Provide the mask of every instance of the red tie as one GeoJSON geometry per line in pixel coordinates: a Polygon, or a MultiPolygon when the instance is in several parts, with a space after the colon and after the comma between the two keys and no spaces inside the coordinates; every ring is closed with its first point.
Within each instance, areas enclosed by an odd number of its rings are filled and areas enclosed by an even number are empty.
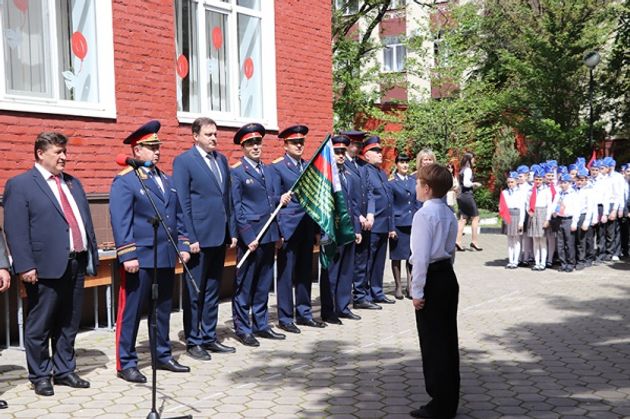
{"type": "Polygon", "coordinates": [[[82,238],[81,232],[77,221],[73,212],[69,201],[65,193],[62,188],[61,184],[61,180],[60,176],[53,176],[54,179],[57,185],[64,215],[68,223],[71,230],[73,242],[74,252],[81,252],[85,250],[85,247],[82,238]]]}

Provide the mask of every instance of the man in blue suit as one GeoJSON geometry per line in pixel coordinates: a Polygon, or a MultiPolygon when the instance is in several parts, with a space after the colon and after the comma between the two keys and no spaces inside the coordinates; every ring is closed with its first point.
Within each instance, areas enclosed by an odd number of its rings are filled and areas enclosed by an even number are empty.
{"type": "Polygon", "coordinates": [[[255,347],[261,345],[255,336],[270,339],[286,339],[285,335],[274,331],[268,323],[268,296],[273,280],[273,268],[275,244],[280,239],[277,222],[273,220],[261,238],[256,238],[279,203],[286,205],[291,199],[290,192],[281,196],[276,189],[273,170],[264,165],[260,159],[262,151],[262,140],[266,132],[262,124],[250,123],[238,130],[234,137],[234,143],[241,145],[244,157],[232,171],[231,186],[233,209],[236,221],[238,234],[237,257],[239,261],[249,249],[251,254],[237,271],[232,306],[235,331],[237,337],[244,345],[255,347]]]}
{"type": "Polygon", "coordinates": [[[35,140],[35,154],[36,162],[34,168],[9,180],[6,185],[4,194],[5,220],[4,224],[8,244],[13,260],[13,268],[25,285],[29,309],[25,330],[25,346],[29,376],[36,394],[49,397],[54,394],[50,376],[56,385],[65,385],[77,388],[86,388],[90,386],[89,382],[80,378],[76,373],[75,339],[81,319],[85,274],[95,275],[98,262],[98,250],[90,211],[86,195],[79,180],[65,173],[67,136],[56,132],[43,132],[35,140]],[[52,360],[49,355],[49,339],[52,344],[52,360]]]}
{"type": "MultiPolygon", "coordinates": [[[[190,372],[189,367],[183,366],[173,359],[168,335],[169,329],[174,277],[178,251],[185,263],[189,258],[189,243],[184,226],[183,217],[176,190],[170,178],[156,166],[160,157],[160,141],[157,134],[160,128],[160,121],[152,120],[142,126],[123,141],[131,146],[135,158],[150,165],[138,168],[135,173],[133,167],[127,167],[116,176],[112,184],[110,194],[110,217],[118,258],[124,271],[121,279],[116,330],[116,358],[117,376],[129,382],[144,383],[147,378],[137,369],[138,359],[135,344],[143,307],[150,302],[154,268],[157,267],[158,298],[157,303],[157,336],[153,336],[153,330],[149,328],[150,337],[156,340],[156,368],[176,372],[190,372]],[[178,250],[172,247],[161,224],[157,226],[157,260],[154,260],[154,229],[151,221],[156,215],[147,193],[151,196],[170,233],[178,243],[178,250]],[[146,185],[148,192],[144,191],[138,178],[146,185]]],[[[153,313],[149,312],[149,325],[153,313]]]]}
{"type": "Polygon", "coordinates": [[[339,133],[348,138],[350,142],[347,149],[344,163],[350,184],[350,196],[355,206],[359,209],[359,219],[361,227],[362,240],[355,247],[353,298],[353,307],[357,309],[381,309],[382,307],[372,302],[370,296],[369,289],[366,285],[368,272],[367,272],[369,252],[370,234],[373,222],[374,202],[372,187],[368,179],[366,168],[366,162],[358,157],[363,146],[363,141],[367,134],[361,131],[352,130],[339,133]]]}
{"type": "Polygon", "coordinates": [[[393,199],[387,177],[381,167],[383,159],[380,138],[376,136],[372,136],[365,140],[363,148],[363,155],[368,163],[365,167],[374,197],[374,209],[368,209],[368,214],[373,214],[373,222],[370,234],[367,280],[362,285],[365,294],[369,295],[370,300],[375,303],[392,304],[396,302],[384,295],[383,288],[383,280],[388,239],[396,237],[393,220],[393,199]]]}
{"type": "Polygon", "coordinates": [[[211,360],[208,351],[223,353],[235,352],[235,348],[224,345],[217,341],[216,330],[218,316],[219,294],[224,265],[226,246],[235,247],[237,240],[235,222],[231,209],[229,168],[226,157],[217,151],[217,127],[215,122],[208,118],[197,118],[192,125],[194,144],[192,148],[176,157],[173,166],[173,178],[183,213],[184,222],[190,242],[191,258],[188,265],[199,290],[199,294],[186,281],[187,297],[184,303],[184,328],[187,344],[187,352],[191,357],[201,360],[211,360]]]}
{"type": "MultiPolygon", "coordinates": [[[[284,330],[291,333],[300,333],[300,329],[295,324],[319,328],[324,327],[325,323],[313,319],[311,307],[311,297],[313,258],[312,250],[315,242],[315,234],[318,229],[315,223],[294,197],[288,205],[280,210],[278,217],[279,230],[283,241],[282,245],[279,249],[277,267],[278,276],[276,293],[277,300],[279,327],[284,330]],[[293,295],[293,287],[295,287],[295,306],[293,295]]],[[[285,155],[275,161],[273,166],[278,184],[277,189],[282,193],[288,192],[303,171],[307,164],[302,158],[308,126],[296,125],[288,128],[279,133],[278,137],[284,140],[285,155]]]]}
{"type": "Polygon", "coordinates": [[[332,140],[342,191],[355,232],[355,241],[338,247],[337,252],[327,270],[322,268],[320,280],[321,296],[321,308],[322,318],[326,323],[342,325],[341,317],[359,321],[361,317],[353,313],[349,308],[352,301],[352,292],[355,258],[355,244],[359,244],[362,239],[359,217],[360,213],[358,206],[354,203],[350,196],[352,186],[347,170],[344,164],[346,151],[350,141],[346,136],[336,135],[332,140]]]}

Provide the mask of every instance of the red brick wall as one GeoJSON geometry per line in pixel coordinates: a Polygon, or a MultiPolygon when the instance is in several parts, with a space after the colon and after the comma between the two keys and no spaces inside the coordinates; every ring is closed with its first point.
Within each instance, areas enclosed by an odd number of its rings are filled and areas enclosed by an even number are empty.
{"type": "MultiPolygon", "coordinates": [[[[3,190],[7,179],[31,167],[33,163],[33,142],[37,134],[44,130],[59,130],[70,137],[69,158],[66,170],[81,179],[88,193],[108,193],[113,176],[121,169],[113,162],[116,154],[130,151],[128,146],[122,146],[122,139],[148,119],[159,119],[162,125],[160,136],[165,143],[162,150],[161,167],[170,172],[173,158],[191,145],[190,125],[178,123],[175,77],[174,10],[173,1],[157,0],[132,1],[128,0],[113,0],[113,15],[115,80],[117,120],[43,114],[0,111],[0,189],[3,190]]],[[[331,3],[319,0],[276,0],[276,32],[278,123],[281,129],[295,123],[306,123],[311,129],[311,138],[305,154],[309,157],[318,142],[332,127],[332,75],[330,30],[331,3]]],[[[239,147],[232,144],[234,129],[220,128],[220,150],[227,154],[233,163],[240,155],[239,147]]],[[[268,162],[280,155],[283,150],[273,131],[265,145],[264,158],[268,162]]]]}

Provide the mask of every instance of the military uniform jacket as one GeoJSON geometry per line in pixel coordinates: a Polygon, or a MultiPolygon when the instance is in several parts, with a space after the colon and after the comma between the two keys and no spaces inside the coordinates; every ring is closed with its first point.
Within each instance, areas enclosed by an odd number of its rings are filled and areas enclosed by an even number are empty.
{"type": "MultiPolygon", "coordinates": [[[[109,207],[112,227],[117,252],[118,260],[122,263],[129,260],[138,259],[140,268],[153,268],[153,225],[148,221],[156,215],[132,167],[128,167],[119,173],[113,181],[110,192],[110,203],[109,207]]],[[[142,169],[138,170],[164,222],[173,238],[178,244],[179,251],[189,251],[189,240],[185,229],[182,212],[176,190],[173,185],[171,179],[158,169],[158,174],[162,181],[164,192],[161,191],[156,181],[142,169]]],[[[177,254],[169,242],[163,226],[159,224],[158,229],[157,268],[174,268],[177,260],[177,254]]]]}
{"type": "Polygon", "coordinates": [[[358,209],[361,215],[365,216],[369,213],[374,213],[374,198],[372,189],[372,185],[368,181],[368,175],[366,169],[366,163],[362,160],[355,158],[355,162],[347,160],[343,163],[346,169],[346,174],[350,183],[350,196],[354,204],[358,209]]]}
{"type": "Polygon", "coordinates": [[[368,175],[368,181],[371,185],[374,198],[374,207],[372,212],[368,208],[368,213],[374,214],[374,223],[371,231],[375,233],[387,233],[394,230],[393,217],[393,199],[386,175],[381,169],[371,164],[367,164],[365,168],[368,175]]]}
{"type": "Polygon", "coordinates": [[[393,209],[394,225],[400,227],[411,226],[412,224],[413,216],[419,208],[419,203],[416,198],[416,193],[415,189],[416,183],[416,179],[415,175],[408,175],[406,180],[401,179],[396,173],[389,182],[390,187],[393,199],[393,209]]]}
{"type": "MultiPolygon", "coordinates": [[[[284,207],[280,211],[278,217],[278,222],[281,235],[286,240],[290,240],[296,231],[298,226],[304,217],[308,218],[309,222],[314,223],[310,217],[306,213],[304,209],[299,203],[296,197],[292,197],[291,201],[284,207]]],[[[285,155],[271,166],[275,173],[276,185],[276,189],[280,194],[287,193],[301,174],[299,167],[298,168],[289,156],[285,155]]],[[[302,160],[303,168],[306,168],[307,162],[302,160]]]]}
{"type": "MultiPolygon", "coordinates": [[[[271,214],[279,203],[280,194],[276,189],[275,173],[272,169],[264,165],[262,166],[263,174],[261,174],[242,157],[239,165],[232,170],[231,179],[232,203],[239,239],[246,245],[254,241],[271,214]]],[[[280,237],[277,222],[274,220],[260,240],[260,244],[278,241],[280,237]]]]}

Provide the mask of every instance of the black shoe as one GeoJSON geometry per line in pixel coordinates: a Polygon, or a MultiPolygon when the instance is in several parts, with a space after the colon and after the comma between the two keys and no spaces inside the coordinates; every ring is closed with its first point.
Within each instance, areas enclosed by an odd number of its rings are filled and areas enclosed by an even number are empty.
{"type": "Polygon", "coordinates": [[[68,386],[74,388],[90,388],[90,383],[86,380],[82,379],[74,372],[72,372],[61,378],[53,377],[53,381],[55,385],[59,385],[68,386]]]}
{"type": "Polygon", "coordinates": [[[396,301],[389,298],[385,296],[383,298],[378,300],[374,300],[375,303],[388,304],[395,304],[396,302],[396,301]]]}
{"type": "Polygon", "coordinates": [[[456,243],[455,246],[456,246],[456,250],[459,251],[465,251],[465,250],[461,245],[456,243]]]}
{"type": "Polygon", "coordinates": [[[382,307],[376,304],[366,301],[361,301],[363,302],[353,303],[353,308],[356,309],[363,309],[376,310],[380,310],[383,308],[382,307]]]}
{"type": "Polygon", "coordinates": [[[434,414],[434,413],[425,406],[422,406],[420,409],[414,410],[410,412],[410,415],[415,418],[434,418],[438,416],[434,414]]]}
{"type": "Polygon", "coordinates": [[[135,367],[131,367],[117,372],[117,376],[122,379],[129,382],[136,383],[146,383],[147,381],[146,377],[135,367]]]}
{"type": "Polygon", "coordinates": [[[524,261],[520,261],[517,266],[520,267],[529,267],[529,263],[524,261]]]}
{"type": "Polygon", "coordinates": [[[552,268],[553,264],[548,262],[545,264],[545,268],[552,268]]]}
{"type": "Polygon", "coordinates": [[[258,347],[260,346],[260,342],[251,334],[241,334],[237,333],[237,335],[236,335],[238,339],[243,345],[253,347],[258,347]]]}
{"type": "Polygon", "coordinates": [[[578,270],[583,270],[585,267],[585,265],[583,264],[577,264],[575,268],[575,270],[580,271],[578,270]]]}
{"type": "Polygon", "coordinates": [[[187,354],[191,357],[195,359],[203,361],[207,361],[211,360],[211,355],[203,348],[199,345],[195,345],[187,348],[187,354]]]}
{"type": "Polygon", "coordinates": [[[323,315],[322,320],[330,324],[341,325],[343,324],[341,320],[337,317],[331,316],[333,317],[324,317],[323,315]]]}
{"type": "Polygon", "coordinates": [[[215,353],[232,353],[236,352],[236,348],[227,346],[215,341],[216,342],[205,343],[207,344],[202,344],[201,347],[206,350],[215,353]]]}
{"type": "Polygon", "coordinates": [[[0,400],[0,409],[7,409],[8,407],[8,403],[4,400],[0,400]]]}
{"type": "Polygon", "coordinates": [[[275,340],[282,340],[286,339],[286,335],[279,333],[275,332],[272,328],[268,328],[268,329],[258,332],[255,333],[256,336],[263,338],[275,340]]]}
{"type": "Polygon", "coordinates": [[[279,322],[278,327],[283,330],[290,333],[300,334],[301,330],[292,322],[288,323],[280,323],[279,322]]]}
{"type": "Polygon", "coordinates": [[[190,372],[190,367],[181,365],[177,361],[172,358],[170,360],[163,364],[159,364],[157,365],[157,369],[170,371],[176,373],[185,373],[190,372]]]}
{"type": "Polygon", "coordinates": [[[36,394],[42,396],[50,396],[54,395],[54,391],[50,378],[45,378],[33,383],[33,387],[36,394]]]}
{"type": "Polygon", "coordinates": [[[312,319],[299,319],[295,322],[299,325],[318,328],[322,328],[326,327],[326,323],[322,322],[312,319]]]}
{"type": "Polygon", "coordinates": [[[361,318],[360,316],[355,314],[351,312],[347,312],[339,315],[339,318],[342,318],[354,320],[360,320],[361,318]]]}
{"type": "Polygon", "coordinates": [[[484,249],[480,247],[474,243],[471,243],[470,245],[470,249],[471,248],[477,251],[481,251],[484,249]]]}

